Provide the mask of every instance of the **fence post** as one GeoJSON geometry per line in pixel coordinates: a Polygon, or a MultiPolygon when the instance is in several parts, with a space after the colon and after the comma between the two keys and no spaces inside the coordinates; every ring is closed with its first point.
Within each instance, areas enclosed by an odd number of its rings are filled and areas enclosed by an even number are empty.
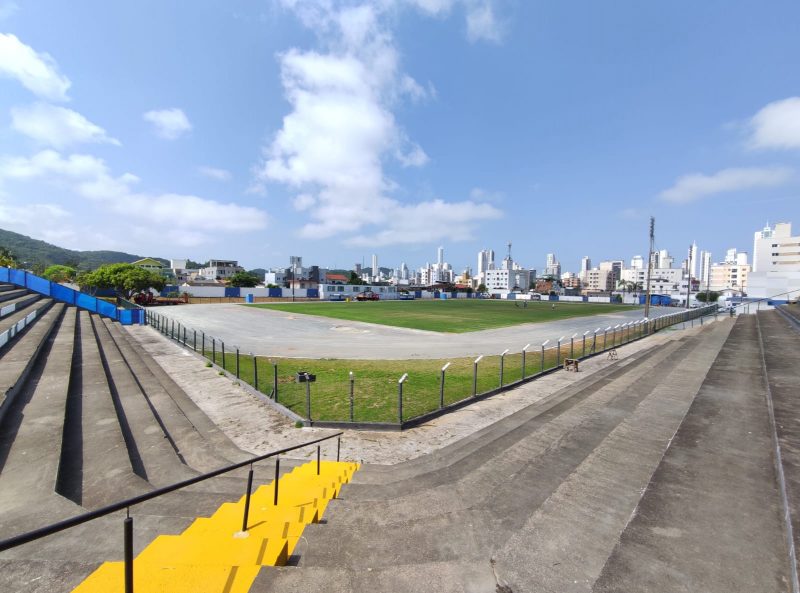
{"type": "Polygon", "coordinates": [[[256,355],[252,355],[253,361],[254,383],[254,388],[258,391],[259,391],[258,384],[258,374],[257,361],[257,357],[256,355]]]}
{"type": "Polygon", "coordinates": [[[197,352],[196,351],[196,330],[193,330],[193,351],[197,352]]]}
{"type": "MultiPolygon", "coordinates": [[[[133,593],[134,589],[133,568],[133,519],[128,515],[124,520],[124,579],[125,593],[133,593]]],[[[129,508],[127,512],[129,513],[129,508]]]]}
{"type": "Polygon", "coordinates": [[[561,364],[560,357],[561,347],[561,343],[565,336],[563,336],[558,339],[557,344],[557,360],[556,367],[559,367],[561,364]]]}
{"type": "Polygon", "coordinates": [[[239,352],[239,348],[237,345],[236,350],[236,376],[238,380],[240,377],[240,363],[239,352]]]}
{"type": "Polygon", "coordinates": [[[311,384],[307,377],[305,384],[306,388],[306,406],[307,418],[310,423],[312,421],[311,410],[311,391],[310,386],[311,384]]]}
{"type": "Polygon", "coordinates": [[[545,355],[544,353],[546,344],[549,343],[549,339],[543,342],[541,346],[541,359],[540,372],[541,374],[544,370],[544,365],[545,355]]]}
{"type": "Polygon", "coordinates": [[[509,352],[508,348],[501,353],[500,364],[499,385],[501,389],[503,386],[504,360],[505,355],[509,352]]]}
{"type": "Polygon", "coordinates": [[[483,355],[479,355],[474,361],[473,366],[474,364],[473,381],[473,394],[472,392],[473,397],[477,395],[477,388],[478,366],[479,362],[483,359],[483,355]]]}
{"type": "Polygon", "coordinates": [[[440,382],[440,400],[439,407],[440,409],[444,407],[445,383],[446,370],[450,366],[451,362],[447,362],[441,369],[440,382]]]}
{"type": "Polygon", "coordinates": [[[278,367],[277,362],[272,362],[273,368],[273,398],[276,403],[278,402],[278,367]]]}
{"type": "Polygon", "coordinates": [[[183,345],[186,346],[186,329],[184,325],[183,328],[183,345]]]}
{"type": "Polygon", "coordinates": [[[224,341],[221,340],[220,343],[221,347],[222,365],[223,370],[227,370],[226,367],[225,352],[225,348],[224,341]]]}
{"type": "Polygon", "coordinates": [[[576,333],[571,336],[570,341],[570,358],[574,360],[574,339],[577,335],[577,333],[576,333]]]}
{"type": "Polygon", "coordinates": [[[212,337],[212,360],[215,365],[216,363],[216,345],[215,338],[212,337]]]}
{"type": "Polygon", "coordinates": [[[586,355],[586,335],[592,330],[588,330],[586,331],[585,331],[582,337],[582,354],[581,358],[584,358],[586,355]]]}
{"type": "Polygon", "coordinates": [[[350,422],[354,422],[354,375],[351,370],[349,373],[349,410],[350,422]]]}
{"type": "Polygon", "coordinates": [[[528,343],[522,350],[522,379],[524,380],[526,377],[526,356],[527,350],[530,346],[532,344],[528,343]]]}
{"type": "Polygon", "coordinates": [[[408,374],[406,373],[398,380],[398,418],[399,424],[402,424],[403,414],[403,383],[408,379],[408,374]]]}

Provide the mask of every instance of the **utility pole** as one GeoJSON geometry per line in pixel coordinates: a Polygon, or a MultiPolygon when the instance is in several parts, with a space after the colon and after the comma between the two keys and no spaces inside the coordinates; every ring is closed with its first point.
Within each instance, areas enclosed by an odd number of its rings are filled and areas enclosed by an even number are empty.
{"type": "Polygon", "coordinates": [[[652,267],[652,261],[654,249],[654,229],[655,219],[651,215],[650,220],[649,239],[648,265],[646,283],[646,297],[644,314],[645,318],[649,318],[649,313],[651,294],[651,290],[650,286],[652,267]]]}
{"type": "Polygon", "coordinates": [[[692,278],[691,277],[692,253],[692,246],[690,245],[688,250],[687,267],[687,286],[686,309],[690,308],[690,304],[691,282],[692,278]]]}

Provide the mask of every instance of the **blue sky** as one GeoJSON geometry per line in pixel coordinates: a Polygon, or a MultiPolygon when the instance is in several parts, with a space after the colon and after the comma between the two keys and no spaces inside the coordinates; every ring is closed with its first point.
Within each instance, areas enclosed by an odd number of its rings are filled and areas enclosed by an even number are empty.
{"type": "Polygon", "coordinates": [[[161,257],[235,258],[248,267],[286,266],[290,254],[325,267],[349,267],[378,253],[381,265],[417,267],[434,260],[438,244],[456,269],[475,265],[477,250],[487,247],[501,253],[512,240],[515,260],[540,270],[552,250],[567,270],[576,270],[583,254],[594,260],[628,258],[647,249],[648,216],[656,216],[657,247],[671,249],[679,262],[693,239],[719,261],[728,247],[751,251],[753,232],[768,222],[800,220],[800,3],[795,1],[543,2],[528,0],[298,0],[137,3],[0,0],[0,227],[76,249],[116,249],[161,257]]]}

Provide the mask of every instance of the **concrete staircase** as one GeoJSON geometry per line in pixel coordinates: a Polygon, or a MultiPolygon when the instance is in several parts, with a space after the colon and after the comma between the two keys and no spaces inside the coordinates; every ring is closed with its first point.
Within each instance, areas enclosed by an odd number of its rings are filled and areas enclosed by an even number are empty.
{"type": "MultiPolygon", "coordinates": [[[[1,329],[15,328],[0,350],[0,538],[5,538],[250,457],[231,443],[150,357],[140,350],[115,321],[6,286],[0,286],[1,329]]],[[[70,591],[103,560],[122,557],[122,519],[117,516],[109,516],[0,554],[0,591],[70,591]]],[[[210,514],[224,502],[239,500],[246,487],[245,472],[240,470],[133,507],[137,551],[159,534],[179,533],[196,517],[210,514]]],[[[256,484],[270,482],[275,467],[271,462],[256,465],[256,484]]]]}
{"type": "MultiPolygon", "coordinates": [[[[331,502],[326,528],[312,525],[306,530],[308,543],[297,566],[265,569],[254,581],[252,592],[391,591],[431,590],[448,592],[497,591],[575,592],[646,591],[768,592],[790,591],[791,571],[779,485],[776,476],[765,386],[780,379],[768,355],[776,340],[760,340],[757,324],[765,325],[772,312],[719,321],[663,346],[640,352],[432,455],[391,467],[364,466],[342,498],[331,502]],[[761,351],[766,353],[767,366],[762,368],[761,351]]],[[[788,454],[784,458],[792,502],[800,495],[797,467],[797,404],[792,398],[783,409],[778,388],[773,388],[776,414],[788,454]]],[[[785,382],[798,387],[796,367],[785,365],[785,382]]],[[[780,334],[797,348],[798,335],[784,326],[780,334]]]]}

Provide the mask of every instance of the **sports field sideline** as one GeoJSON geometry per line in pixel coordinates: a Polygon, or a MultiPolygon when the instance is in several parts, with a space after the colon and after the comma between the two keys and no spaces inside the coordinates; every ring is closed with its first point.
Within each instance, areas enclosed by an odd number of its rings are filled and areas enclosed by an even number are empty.
{"type": "Polygon", "coordinates": [[[538,323],[585,316],[600,315],[625,310],[629,311],[637,308],[630,305],[595,303],[567,303],[563,302],[466,299],[460,300],[441,300],[390,301],[364,302],[317,302],[256,304],[246,306],[289,312],[414,329],[452,333],[463,333],[512,326],[527,323],[538,323]]]}

